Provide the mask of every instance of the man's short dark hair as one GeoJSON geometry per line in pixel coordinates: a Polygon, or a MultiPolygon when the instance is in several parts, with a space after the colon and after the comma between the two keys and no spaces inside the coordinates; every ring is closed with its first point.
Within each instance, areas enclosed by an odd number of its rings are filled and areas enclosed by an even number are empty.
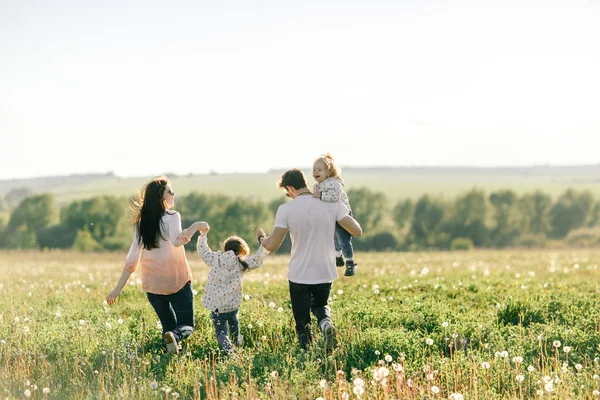
{"type": "Polygon", "coordinates": [[[300,169],[294,168],[283,173],[280,177],[277,183],[277,186],[284,189],[289,186],[290,186],[297,190],[307,188],[308,185],[304,173],[300,169]]]}

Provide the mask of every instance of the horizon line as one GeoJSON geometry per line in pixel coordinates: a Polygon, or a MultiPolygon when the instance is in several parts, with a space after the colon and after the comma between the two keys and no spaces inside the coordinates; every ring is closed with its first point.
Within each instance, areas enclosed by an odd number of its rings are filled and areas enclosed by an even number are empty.
{"type": "MultiPolygon", "coordinates": [[[[396,166],[392,165],[370,166],[339,166],[343,171],[352,170],[388,170],[395,169],[430,170],[439,169],[462,170],[466,169],[481,170],[521,170],[543,168],[573,168],[600,167],[600,162],[596,163],[580,164],[544,164],[522,165],[506,165],[488,166],[466,165],[412,165],[396,166]]],[[[0,182],[46,179],[99,176],[113,177],[126,179],[145,178],[164,175],[168,177],[211,176],[220,175],[257,175],[277,173],[285,171],[290,168],[282,167],[275,167],[265,171],[239,172],[221,172],[213,170],[206,172],[191,172],[185,173],[165,172],[160,174],[148,175],[118,175],[114,171],[94,172],[48,175],[42,175],[26,177],[8,178],[0,178],[0,182]]],[[[311,169],[310,165],[303,167],[296,167],[302,170],[311,169]]]]}

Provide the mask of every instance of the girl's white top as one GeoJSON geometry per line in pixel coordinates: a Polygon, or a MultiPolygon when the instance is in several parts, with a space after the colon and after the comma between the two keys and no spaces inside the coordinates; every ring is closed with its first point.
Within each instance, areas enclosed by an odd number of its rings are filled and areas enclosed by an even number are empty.
{"type": "MultiPolygon", "coordinates": [[[[230,250],[225,252],[221,251],[213,252],[208,245],[206,235],[201,234],[198,238],[197,243],[198,254],[210,268],[202,302],[203,306],[213,312],[217,311],[221,313],[233,311],[239,308],[241,304],[243,292],[242,285],[242,280],[243,268],[234,252],[230,250]]],[[[247,271],[260,267],[268,253],[261,245],[255,254],[244,258],[249,267],[247,271]]]]}
{"type": "Polygon", "coordinates": [[[321,192],[321,196],[320,199],[327,202],[334,202],[341,201],[351,211],[349,199],[344,189],[344,181],[339,178],[331,177],[326,179],[317,185],[317,190],[321,192]]]}

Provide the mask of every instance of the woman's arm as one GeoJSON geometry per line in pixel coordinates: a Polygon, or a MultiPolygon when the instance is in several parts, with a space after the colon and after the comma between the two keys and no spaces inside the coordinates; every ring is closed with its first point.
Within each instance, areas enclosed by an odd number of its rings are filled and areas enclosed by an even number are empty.
{"type": "Polygon", "coordinates": [[[124,269],[118,282],[114,289],[106,296],[106,300],[109,305],[114,303],[125,285],[127,282],[132,273],[132,272],[129,271],[124,269]]]}
{"type": "Polygon", "coordinates": [[[182,238],[187,238],[188,241],[192,238],[196,231],[201,231],[210,229],[210,227],[208,223],[203,221],[199,221],[192,223],[189,227],[181,231],[177,239],[182,238]]]}
{"type": "Polygon", "coordinates": [[[105,297],[108,304],[114,303],[133,272],[135,271],[140,259],[142,251],[142,247],[138,235],[138,231],[136,226],[130,248],[125,260],[121,276],[115,288],[105,297]]]}

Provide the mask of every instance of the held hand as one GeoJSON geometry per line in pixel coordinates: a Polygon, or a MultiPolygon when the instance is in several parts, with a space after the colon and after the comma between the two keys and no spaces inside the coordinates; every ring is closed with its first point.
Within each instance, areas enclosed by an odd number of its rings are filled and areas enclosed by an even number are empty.
{"type": "Polygon", "coordinates": [[[109,305],[113,304],[116,300],[120,293],[120,291],[118,291],[115,289],[109,293],[106,297],[106,300],[109,305]]]}
{"type": "Polygon", "coordinates": [[[190,240],[189,234],[187,229],[185,229],[181,231],[177,237],[177,240],[180,240],[184,242],[184,243],[188,243],[190,240]]]}
{"type": "Polygon", "coordinates": [[[198,223],[198,229],[201,233],[205,234],[206,233],[210,230],[210,226],[207,222],[201,221],[199,222],[198,223]]]}
{"type": "Polygon", "coordinates": [[[256,233],[256,237],[259,244],[260,245],[262,245],[262,241],[266,236],[266,235],[265,231],[261,228],[259,228],[256,233]]]}

